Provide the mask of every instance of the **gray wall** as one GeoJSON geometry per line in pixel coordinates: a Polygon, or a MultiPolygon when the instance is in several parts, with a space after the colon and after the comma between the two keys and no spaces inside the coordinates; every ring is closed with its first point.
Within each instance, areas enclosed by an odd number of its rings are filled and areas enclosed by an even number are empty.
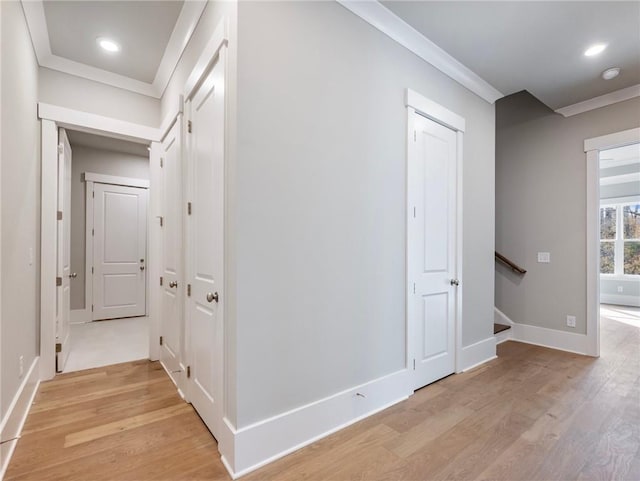
{"type": "Polygon", "coordinates": [[[39,101],[55,105],[149,126],[156,127],[160,125],[160,100],[101,83],[78,77],[46,68],[40,68],[39,101]]]}
{"type": "Polygon", "coordinates": [[[1,35],[2,50],[1,111],[2,144],[0,154],[2,174],[0,213],[2,220],[1,242],[2,272],[2,302],[0,318],[2,349],[0,380],[1,386],[1,410],[3,417],[22,380],[19,374],[19,357],[24,356],[25,375],[37,353],[39,317],[39,237],[40,215],[40,124],[37,118],[38,78],[38,67],[20,2],[2,2],[1,35]]]}
{"type": "Polygon", "coordinates": [[[149,180],[149,158],[135,155],[96,149],[72,144],[72,175],[71,206],[71,271],[77,273],[77,278],[71,281],[71,309],[85,309],[85,265],[86,241],[85,237],[86,193],[85,184],[82,180],[82,174],[86,172],[149,180]]]}
{"type": "Polygon", "coordinates": [[[492,336],[493,308],[494,192],[494,108],[334,2],[240,2],[238,17],[238,146],[235,185],[237,252],[237,422],[238,428],[403,368],[405,364],[405,294],[406,112],[404,96],[407,86],[463,116],[467,121],[464,150],[464,265],[463,342],[465,346],[492,336]]]}
{"type": "Polygon", "coordinates": [[[580,333],[586,333],[586,160],[583,145],[585,139],[640,126],[640,99],[637,98],[567,118],[553,112],[525,91],[500,99],[496,105],[496,249],[528,270],[526,276],[520,277],[496,264],[495,278],[495,305],[515,322],[554,329],[580,333]],[[536,257],[538,251],[551,252],[551,264],[539,264],[536,257]],[[578,316],[575,330],[566,326],[566,315],[578,316]]]}

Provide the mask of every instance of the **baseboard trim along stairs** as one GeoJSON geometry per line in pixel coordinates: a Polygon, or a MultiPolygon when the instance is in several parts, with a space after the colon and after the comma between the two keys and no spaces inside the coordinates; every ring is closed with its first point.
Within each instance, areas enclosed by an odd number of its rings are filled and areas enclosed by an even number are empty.
{"type": "Polygon", "coordinates": [[[589,355],[588,345],[588,338],[586,334],[578,334],[535,326],[524,324],[516,323],[496,307],[494,307],[494,323],[508,326],[511,328],[495,334],[496,343],[500,343],[505,341],[510,340],[551,348],[584,355],[589,355]]]}

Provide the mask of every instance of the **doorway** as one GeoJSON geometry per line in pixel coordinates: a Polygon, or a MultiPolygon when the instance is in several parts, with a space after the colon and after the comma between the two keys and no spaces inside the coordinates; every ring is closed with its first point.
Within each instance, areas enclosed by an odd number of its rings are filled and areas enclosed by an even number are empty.
{"type": "Polygon", "coordinates": [[[600,353],[601,316],[608,323],[621,308],[635,310],[640,304],[640,210],[640,127],[585,140],[584,146],[587,164],[587,344],[587,354],[598,357],[600,353]]]}
{"type": "Polygon", "coordinates": [[[461,190],[459,186],[462,167],[462,138],[465,122],[461,117],[409,90],[407,94],[408,121],[407,212],[407,341],[408,366],[412,374],[412,388],[415,390],[458,371],[460,365],[458,358],[461,348],[460,318],[461,314],[461,280],[459,275],[461,263],[461,216],[459,212],[461,190]]]}

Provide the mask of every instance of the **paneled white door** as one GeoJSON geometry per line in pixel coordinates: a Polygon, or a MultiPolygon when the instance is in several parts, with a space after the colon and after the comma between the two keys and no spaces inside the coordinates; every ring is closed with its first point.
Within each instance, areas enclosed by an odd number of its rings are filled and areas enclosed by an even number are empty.
{"type": "Polygon", "coordinates": [[[408,253],[408,334],[410,361],[413,372],[413,388],[417,389],[455,372],[455,338],[457,286],[456,247],[457,150],[456,132],[422,116],[414,113],[413,118],[414,132],[410,132],[408,164],[408,253]]]}
{"type": "Polygon", "coordinates": [[[219,434],[221,420],[222,367],[218,359],[223,347],[223,304],[224,300],[223,277],[224,177],[224,62],[219,58],[195,93],[186,103],[191,132],[186,134],[188,145],[189,197],[191,204],[191,214],[187,216],[189,282],[191,286],[191,296],[187,298],[187,309],[189,329],[189,362],[190,366],[189,399],[215,437],[219,434]]]}
{"type": "Polygon", "coordinates": [[[175,124],[161,143],[161,171],[162,193],[161,203],[162,223],[162,265],[161,274],[163,279],[161,289],[162,294],[160,335],[162,340],[160,359],[166,370],[180,389],[182,386],[182,376],[178,375],[186,368],[182,365],[184,328],[184,312],[183,307],[185,286],[183,284],[183,211],[184,205],[182,197],[181,133],[182,117],[179,115],[175,124]]]}
{"type": "Polygon", "coordinates": [[[144,316],[146,311],[146,262],[147,206],[147,190],[144,188],[94,183],[93,237],[93,320],[140,316],[144,316]]]}
{"type": "Polygon", "coordinates": [[[70,262],[70,237],[71,197],[72,153],[68,138],[65,130],[61,128],[59,132],[58,161],[58,210],[57,243],[58,250],[57,259],[57,274],[58,278],[56,332],[56,372],[63,372],[70,350],[70,283],[76,276],[71,273],[70,262]]]}

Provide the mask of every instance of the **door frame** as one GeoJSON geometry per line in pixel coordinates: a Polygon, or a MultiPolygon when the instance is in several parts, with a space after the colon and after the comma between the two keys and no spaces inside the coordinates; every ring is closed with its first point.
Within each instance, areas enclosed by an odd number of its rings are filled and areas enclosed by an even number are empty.
{"type": "MultiPolygon", "coordinates": [[[[55,284],[57,243],[57,177],[58,127],[147,144],[160,141],[160,129],[44,103],[38,103],[38,117],[41,121],[41,228],[40,249],[41,253],[40,268],[40,379],[45,380],[55,378],[55,346],[56,338],[55,325],[57,288],[55,284]]],[[[150,314],[150,359],[158,358],[155,343],[157,328],[157,319],[150,314]]],[[[159,257],[156,251],[151,249],[152,243],[148,237],[147,242],[148,262],[150,267],[158,262],[159,257]]],[[[149,303],[153,302],[154,289],[149,290],[149,303]]],[[[149,218],[153,210],[148,209],[149,218]]],[[[150,237],[152,229],[148,230],[150,237]]]]}
{"type": "MultiPolygon", "coordinates": [[[[93,219],[94,200],[93,193],[95,183],[143,188],[149,190],[150,186],[150,181],[145,179],[131,178],[86,172],[81,174],[81,178],[85,185],[85,307],[83,311],[83,322],[93,322],[93,313],[88,307],[93,304],[93,291],[92,272],[91,272],[93,256],[93,237],[92,232],[94,228],[93,219]]],[[[149,315],[149,277],[147,274],[145,285],[146,292],[145,301],[145,315],[149,315]]],[[[145,260],[148,256],[149,242],[147,242],[147,251],[145,254],[145,260]]],[[[147,212],[149,209],[149,198],[147,198],[147,212]]]]}
{"type": "MultiPolygon", "coordinates": [[[[410,334],[413,330],[410,324],[409,313],[410,298],[413,294],[409,288],[411,284],[409,264],[409,225],[412,208],[409,196],[409,177],[410,147],[413,143],[414,127],[414,115],[420,115],[436,122],[454,131],[456,135],[456,223],[455,232],[456,263],[454,276],[460,283],[456,290],[455,315],[455,373],[462,372],[463,367],[461,362],[462,344],[462,304],[464,289],[464,284],[462,276],[463,246],[463,192],[462,188],[463,176],[463,142],[466,122],[464,118],[448,109],[412,90],[407,87],[405,98],[405,105],[407,109],[407,139],[405,192],[406,190],[405,245],[405,337],[406,368],[409,372],[413,372],[412,365],[413,354],[411,349],[410,334]]],[[[412,383],[410,375],[408,383],[412,383]]],[[[413,387],[408,390],[413,393],[413,387]]]]}
{"type": "Polygon", "coordinates": [[[586,300],[587,322],[586,333],[587,339],[586,354],[590,356],[599,357],[600,353],[600,277],[599,273],[600,255],[600,235],[599,212],[600,207],[599,162],[600,151],[640,142],[640,128],[634,128],[584,140],[584,149],[586,160],[586,262],[587,266],[586,273],[586,300]]]}

